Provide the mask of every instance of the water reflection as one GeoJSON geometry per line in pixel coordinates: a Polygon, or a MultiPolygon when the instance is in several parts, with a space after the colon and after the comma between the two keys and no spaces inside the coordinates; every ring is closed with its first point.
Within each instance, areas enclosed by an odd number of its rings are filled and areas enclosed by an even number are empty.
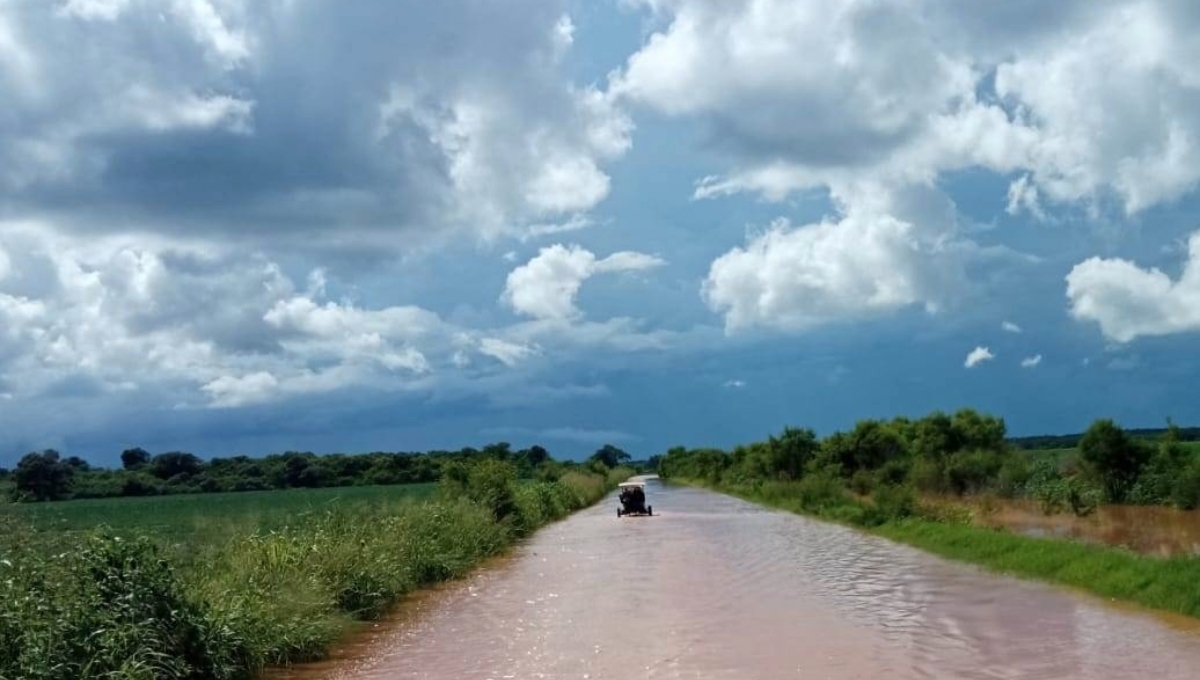
{"type": "Polygon", "coordinates": [[[1153,677],[1157,680],[1200,677],[1200,633],[1171,628],[1150,615],[1114,609],[1090,598],[991,574],[847,529],[765,509],[695,488],[652,488],[655,517],[617,519],[609,502],[544,530],[508,559],[409,603],[400,618],[346,650],[339,661],[277,674],[275,678],[595,678],[1067,678],[1092,679],[1153,677]]]}

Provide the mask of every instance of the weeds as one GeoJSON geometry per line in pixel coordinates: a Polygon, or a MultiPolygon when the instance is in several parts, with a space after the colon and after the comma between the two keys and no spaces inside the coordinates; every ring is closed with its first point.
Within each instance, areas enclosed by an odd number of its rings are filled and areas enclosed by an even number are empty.
{"type": "MultiPolygon", "coordinates": [[[[159,538],[101,528],[88,533],[37,531],[20,519],[0,517],[0,680],[201,680],[233,680],[250,676],[265,666],[318,659],[352,621],[378,618],[393,604],[420,587],[462,576],[483,559],[501,552],[516,539],[601,498],[614,483],[602,475],[573,470],[552,481],[518,482],[511,467],[489,465],[464,471],[464,486],[429,499],[386,500],[311,509],[283,521],[278,515],[267,529],[230,520],[205,530],[205,542],[182,549],[159,538]]],[[[610,476],[624,480],[633,472],[621,469],[610,476]]]]}

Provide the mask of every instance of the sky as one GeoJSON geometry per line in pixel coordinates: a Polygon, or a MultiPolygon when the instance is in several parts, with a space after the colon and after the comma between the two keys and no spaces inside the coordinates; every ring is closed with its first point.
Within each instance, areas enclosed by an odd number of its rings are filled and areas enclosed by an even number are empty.
{"type": "Polygon", "coordinates": [[[0,0],[0,467],[45,447],[111,466],[129,446],[210,456],[450,449],[499,441],[546,446],[558,458],[580,458],[609,442],[643,458],[675,445],[732,447],[799,425],[827,435],[858,420],[972,407],[1004,418],[1012,435],[1077,432],[1102,416],[1135,428],[1200,423],[1200,346],[1200,5],[1190,0],[809,0],[441,0],[0,0]]]}

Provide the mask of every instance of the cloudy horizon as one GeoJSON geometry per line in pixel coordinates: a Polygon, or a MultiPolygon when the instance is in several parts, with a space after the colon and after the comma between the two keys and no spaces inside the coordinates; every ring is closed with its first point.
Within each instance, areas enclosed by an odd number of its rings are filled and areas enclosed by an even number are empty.
{"type": "Polygon", "coordinates": [[[1200,7],[1182,0],[1009,0],[970,7],[944,0],[733,0],[519,0],[510,3],[197,0],[0,0],[0,418],[0,467],[45,447],[110,466],[127,446],[203,454],[449,449],[504,440],[575,458],[609,442],[644,458],[677,444],[731,446],[798,424],[826,434],[860,419],[972,407],[1004,418],[1014,436],[1082,431],[1094,418],[1112,417],[1132,428],[1200,423],[1194,389],[1200,306],[1200,7]]]}

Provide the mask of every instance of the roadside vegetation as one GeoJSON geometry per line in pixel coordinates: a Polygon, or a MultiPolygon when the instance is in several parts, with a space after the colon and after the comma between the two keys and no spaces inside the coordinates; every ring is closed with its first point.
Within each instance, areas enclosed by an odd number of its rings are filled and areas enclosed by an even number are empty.
{"type": "Polygon", "coordinates": [[[629,456],[609,446],[581,465],[547,459],[526,468],[507,456],[481,454],[445,462],[435,484],[354,488],[335,496],[327,490],[265,493],[261,504],[245,502],[237,509],[216,501],[234,498],[206,495],[189,504],[184,497],[0,505],[0,680],[135,679],[249,679],[264,667],[317,659],[358,621],[375,620],[403,597],[421,587],[462,576],[480,562],[542,526],[596,501],[636,470],[621,465],[629,456]]]}
{"type": "Polygon", "coordinates": [[[968,409],[950,415],[938,412],[917,420],[861,421],[853,430],[818,439],[810,429],[787,428],[777,437],[731,450],[673,448],[660,460],[659,476],[714,488],[764,504],[865,529],[952,558],[961,559],[1020,576],[1037,578],[1148,606],[1200,617],[1200,558],[1185,556],[1164,559],[1139,555],[1128,550],[1057,539],[1035,538],[975,525],[970,510],[952,499],[1032,498],[1045,514],[1068,513],[1085,516],[1104,503],[1166,505],[1193,510],[1200,501],[1200,460],[1194,442],[1183,442],[1184,432],[1171,425],[1156,439],[1132,436],[1110,420],[1096,420],[1072,450],[1021,450],[1006,441],[1004,421],[968,409]]]}
{"type": "MultiPolygon", "coordinates": [[[[546,448],[537,445],[515,451],[508,443],[498,442],[477,449],[471,447],[449,451],[317,455],[313,453],[292,451],[255,458],[242,455],[205,460],[189,452],[174,451],[152,454],[141,448],[128,448],[120,454],[121,468],[113,469],[99,467],[78,456],[65,456],[52,449],[31,452],[23,456],[13,470],[0,469],[0,496],[19,502],[30,502],[93,498],[140,497],[180,494],[219,493],[431,483],[440,480],[444,467],[481,457],[508,460],[523,478],[555,464],[546,448]]],[[[606,458],[622,457],[627,462],[629,455],[610,444],[600,450],[606,458]]]]}

